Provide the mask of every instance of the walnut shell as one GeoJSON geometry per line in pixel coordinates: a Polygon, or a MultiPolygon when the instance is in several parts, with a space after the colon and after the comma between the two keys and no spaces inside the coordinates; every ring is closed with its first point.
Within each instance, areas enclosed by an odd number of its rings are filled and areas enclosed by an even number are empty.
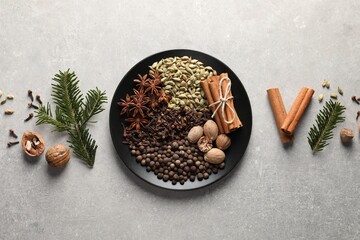
{"type": "Polygon", "coordinates": [[[212,141],[215,140],[218,135],[219,130],[217,124],[212,120],[208,120],[204,125],[204,135],[209,139],[212,141]]]}
{"type": "Polygon", "coordinates": [[[212,149],[213,143],[212,145],[212,141],[207,138],[206,136],[202,136],[198,141],[197,143],[199,150],[203,152],[207,152],[212,149]]]}
{"type": "Polygon", "coordinates": [[[221,150],[226,150],[229,146],[230,148],[231,142],[230,136],[229,138],[226,134],[225,134],[221,134],[217,136],[216,140],[216,144],[217,148],[219,148],[221,150]]]}
{"type": "Polygon", "coordinates": [[[45,156],[47,161],[50,166],[57,167],[63,167],[67,164],[70,159],[70,151],[66,146],[58,144],[48,149],[45,156]]]}
{"type": "Polygon", "coordinates": [[[210,163],[215,164],[219,164],[224,161],[225,157],[225,153],[221,150],[217,148],[212,148],[211,150],[207,152],[204,156],[204,160],[210,163]]]}
{"type": "Polygon", "coordinates": [[[37,132],[31,131],[27,131],[23,133],[23,134],[21,143],[23,151],[25,152],[25,154],[31,157],[36,157],[40,156],[43,152],[45,148],[45,142],[43,138],[37,132]]]}
{"type": "Polygon", "coordinates": [[[203,135],[203,128],[200,126],[193,126],[195,127],[191,128],[189,132],[187,137],[189,142],[194,143],[198,142],[198,141],[203,135]]]}

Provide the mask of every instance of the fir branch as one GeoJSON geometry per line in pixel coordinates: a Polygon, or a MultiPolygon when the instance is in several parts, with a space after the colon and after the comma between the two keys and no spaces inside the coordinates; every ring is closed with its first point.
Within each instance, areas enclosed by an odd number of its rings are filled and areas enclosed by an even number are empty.
{"type": "Polygon", "coordinates": [[[45,106],[42,105],[36,112],[37,124],[49,124],[54,126],[56,131],[61,132],[65,131],[68,133],[70,146],[73,150],[75,155],[87,163],[91,167],[94,165],[96,152],[97,148],[96,141],[94,140],[86,127],[86,125],[93,116],[103,111],[105,109],[101,106],[108,101],[107,99],[105,91],[101,91],[97,88],[89,91],[86,95],[85,100],[79,88],[79,81],[74,73],[69,70],[63,72],[59,71],[53,79],[54,83],[52,85],[52,93],[51,95],[56,106],[55,111],[55,118],[52,113],[50,103],[45,106]]]}
{"type": "Polygon", "coordinates": [[[343,114],[346,108],[338,102],[333,102],[330,98],[330,100],[326,102],[322,110],[318,114],[316,120],[316,126],[314,125],[310,130],[307,137],[308,141],[313,153],[321,151],[330,143],[326,142],[333,137],[333,130],[337,125],[339,123],[345,121],[345,117],[341,115],[343,114]]]}
{"type": "Polygon", "coordinates": [[[67,131],[71,129],[67,124],[64,124],[64,121],[59,121],[58,117],[57,119],[53,118],[53,117],[50,104],[48,102],[47,105],[41,105],[37,111],[36,112],[37,121],[36,122],[37,125],[44,124],[49,124],[54,126],[56,128],[53,130],[60,132],[67,131]]]}
{"type": "Polygon", "coordinates": [[[89,90],[87,94],[86,93],[85,101],[84,110],[82,114],[81,124],[79,125],[84,125],[89,121],[92,116],[97,114],[105,110],[102,106],[102,104],[106,103],[107,99],[105,95],[105,92],[101,92],[98,88],[90,90],[89,90]]]}

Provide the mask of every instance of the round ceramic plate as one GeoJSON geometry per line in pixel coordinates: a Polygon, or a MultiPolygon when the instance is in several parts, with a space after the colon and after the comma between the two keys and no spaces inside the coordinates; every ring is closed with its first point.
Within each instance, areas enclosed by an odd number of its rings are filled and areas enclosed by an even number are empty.
{"type": "Polygon", "coordinates": [[[146,58],[138,63],[131,69],[127,73],[118,85],[111,102],[110,114],[109,119],[111,136],[115,148],[120,158],[129,170],[137,176],[148,183],[162,188],[174,190],[190,190],[204,187],[220,180],[233,170],[236,165],[241,161],[243,155],[246,150],[251,135],[252,123],[252,114],[250,102],[246,90],[239,79],[229,67],[217,59],[209,55],[197,51],[189,50],[170,50],[155,54],[146,58]],[[218,74],[225,72],[228,73],[229,77],[232,81],[232,91],[234,98],[234,104],[239,117],[243,123],[243,127],[235,131],[229,135],[232,141],[231,147],[226,152],[225,165],[224,169],[219,170],[217,174],[211,174],[208,179],[200,181],[196,180],[193,182],[187,180],[183,186],[178,182],[175,186],[170,181],[166,182],[159,180],[153,172],[147,172],[146,169],[136,162],[135,157],[131,155],[128,145],[122,143],[123,139],[122,134],[123,130],[121,125],[124,121],[124,117],[120,115],[120,108],[116,103],[121,99],[125,98],[126,94],[132,94],[132,90],[135,86],[133,80],[137,78],[138,74],[148,74],[149,66],[153,63],[167,57],[174,57],[177,56],[188,56],[194,59],[197,59],[204,63],[204,66],[210,66],[217,71],[218,74]]]}

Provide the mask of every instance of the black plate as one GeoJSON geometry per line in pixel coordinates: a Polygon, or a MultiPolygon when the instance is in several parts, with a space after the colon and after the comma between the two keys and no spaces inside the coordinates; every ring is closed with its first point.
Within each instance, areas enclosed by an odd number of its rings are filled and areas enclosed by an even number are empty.
{"type": "Polygon", "coordinates": [[[229,67],[217,59],[209,55],[197,51],[189,50],[170,50],[155,54],[146,58],[135,65],[124,77],[119,84],[115,92],[111,103],[110,114],[110,130],[114,146],[119,156],[126,166],[130,170],[138,177],[149,183],[162,188],[176,190],[188,190],[195,189],[210,185],[224,177],[233,170],[236,165],[241,159],[247,147],[251,135],[252,123],[252,114],[250,102],[246,90],[239,79],[229,67]],[[177,184],[172,186],[171,181],[166,182],[159,180],[153,172],[147,172],[146,169],[136,162],[135,158],[131,155],[128,146],[122,143],[123,140],[122,135],[123,130],[121,124],[125,120],[120,114],[120,107],[116,104],[120,99],[125,98],[127,93],[132,94],[132,89],[135,85],[132,80],[136,78],[138,74],[147,74],[152,63],[168,57],[174,57],[176,56],[188,56],[199,60],[204,63],[204,66],[210,66],[217,71],[217,73],[227,72],[232,82],[232,91],[234,98],[234,102],[238,115],[244,126],[229,135],[232,140],[231,147],[226,151],[225,168],[221,170],[216,174],[211,174],[209,179],[200,181],[196,180],[194,182],[186,181],[184,185],[177,184]]]}

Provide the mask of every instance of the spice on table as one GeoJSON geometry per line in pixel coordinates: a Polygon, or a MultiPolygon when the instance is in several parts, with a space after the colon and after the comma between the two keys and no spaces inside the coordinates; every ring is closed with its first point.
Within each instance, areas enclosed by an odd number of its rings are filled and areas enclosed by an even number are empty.
{"type": "Polygon", "coordinates": [[[1,89],[0,90],[0,97],[2,97],[3,93],[1,89]]]}
{"type": "Polygon", "coordinates": [[[28,104],[28,108],[40,109],[39,108],[39,107],[35,105],[31,102],[31,103],[28,104]]]}
{"type": "Polygon", "coordinates": [[[203,127],[199,126],[195,126],[193,127],[192,127],[188,133],[187,138],[189,142],[193,143],[197,143],[199,139],[203,136],[203,127]]]}
{"type": "Polygon", "coordinates": [[[342,142],[345,143],[350,143],[352,140],[354,136],[354,134],[352,130],[351,129],[343,128],[342,128],[340,132],[340,137],[342,142]]]}
{"type": "Polygon", "coordinates": [[[280,92],[278,88],[271,88],[267,90],[267,91],[270,104],[277,126],[280,137],[282,143],[288,143],[292,142],[294,138],[293,135],[289,135],[284,133],[281,129],[281,127],[286,118],[287,114],[282,98],[280,92]]]}
{"type": "Polygon", "coordinates": [[[218,134],[218,128],[216,123],[212,120],[207,120],[203,127],[204,131],[204,135],[211,141],[213,141],[217,138],[218,134]]]}
{"type": "Polygon", "coordinates": [[[293,135],[297,125],[302,116],[310,102],[312,97],[314,93],[314,90],[310,88],[306,87],[302,87],[291,108],[282,125],[280,129],[289,135],[293,135]]]}
{"type": "Polygon", "coordinates": [[[341,95],[343,95],[343,91],[339,86],[338,88],[338,93],[341,95]]]}
{"type": "Polygon", "coordinates": [[[18,138],[17,134],[15,133],[13,129],[9,129],[9,135],[15,138],[18,138]]]}
{"type": "Polygon", "coordinates": [[[322,102],[324,97],[324,94],[319,94],[318,99],[319,102],[322,102]]]}
{"type": "Polygon", "coordinates": [[[351,98],[355,103],[360,104],[360,101],[355,97],[357,96],[352,96],[352,98],[351,98]]]}
{"type": "Polygon", "coordinates": [[[32,103],[34,100],[33,94],[31,90],[28,90],[28,95],[32,103]]]}
{"type": "Polygon", "coordinates": [[[360,111],[357,112],[356,120],[358,120],[360,115],[360,111]]]}
{"type": "Polygon", "coordinates": [[[200,151],[205,153],[212,149],[213,145],[211,140],[205,136],[203,136],[198,140],[197,145],[200,151]]]}
{"type": "Polygon", "coordinates": [[[3,105],[6,103],[7,99],[5,99],[1,101],[0,104],[3,105]]]}
{"type": "Polygon", "coordinates": [[[220,124],[217,122],[218,127],[222,126],[224,132],[219,133],[228,133],[233,131],[243,126],[237,114],[233,103],[231,89],[231,81],[226,72],[218,76],[212,76],[207,79],[202,81],[202,86],[207,86],[208,84],[209,88],[203,87],[205,94],[210,105],[216,108],[211,108],[214,116],[218,115],[220,124]],[[211,94],[211,98],[207,97],[211,94]]]}
{"type": "Polygon", "coordinates": [[[225,153],[221,150],[217,148],[213,148],[206,153],[205,152],[204,160],[210,163],[215,164],[219,164],[223,162],[225,158],[225,153]]]}
{"type": "Polygon", "coordinates": [[[36,95],[36,99],[39,103],[41,106],[43,103],[39,95],[36,95]]]}
{"type": "Polygon", "coordinates": [[[7,143],[8,148],[9,147],[13,146],[20,143],[18,142],[20,141],[11,141],[7,143]]]}
{"type": "Polygon", "coordinates": [[[229,148],[231,144],[231,138],[225,134],[221,134],[217,136],[216,141],[216,147],[223,151],[229,148]]]}
{"type": "Polygon", "coordinates": [[[330,84],[329,81],[325,80],[323,80],[322,85],[323,89],[325,87],[329,89],[330,88],[330,84]]]}
{"type": "Polygon", "coordinates": [[[7,115],[11,115],[16,111],[9,109],[8,109],[4,111],[4,114],[7,115]]]}
{"type": "Polygon", "coordinates": [[[331,95],[330,93],[330,98],[335,99],[337,99],[337,94],[336,93],[332,93],[331,95]]]}
{"type": "Polygon", "coordinates": [[[10,94],[5,97],[9,100],[13,100],[14,99],[14,95],[12,95],[10,94]]]}
{"type": "MultiPolygon", "coordinates": [[[[202,80],[200,84],[204,92],[208,102],[210,104],[210,108],[212,112],[215,112],[216,106],[211,104],[213,104],[215,102],[211,94],[211,92],[209,86],[208,80],[204,80],[203,82],[202,80]]],[[[224,133],[225,132],[221,122],[220,116],[219,114],[215,114],[214,118],[216,123],[217,123],[218,128],[220,133],[224,133]]]]}
{"type": "Polygon", "coordinates": [[[33,113],[30,113],[28,117],[25,119],[23,120],[26,122],[33,118],[33,113]]]}
{"type": "Polygon", "coordinates": [[[209,111],[208,103],[205,98],[204,93],[200,85],[201,81],[213,75],[217,75],[217,72],[209,66],[204,66],[203,63],[196,59],[186,56],[179,57],[175,56],[175,57],[164,58],[157,62],[155,62],[150,66],[149,75],[159,75],[165,94],[171,94],[171,99],[167,107],[174,109],[180,109],[180,107],[184,107],[186,109],[193,109],[197,111],[209,111]]]}

